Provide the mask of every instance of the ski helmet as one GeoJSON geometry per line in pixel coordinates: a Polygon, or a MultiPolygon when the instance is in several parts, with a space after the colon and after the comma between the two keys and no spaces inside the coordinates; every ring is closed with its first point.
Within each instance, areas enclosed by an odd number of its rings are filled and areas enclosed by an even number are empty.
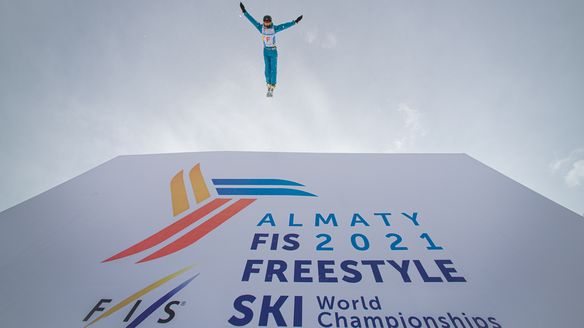
{"type": "Polygon", "coordinates": [[[263,17],[263,21],[265,22],[269,22],[271,25],[272,21],[272,17],[270,15],[266,15],[263,17]]]}

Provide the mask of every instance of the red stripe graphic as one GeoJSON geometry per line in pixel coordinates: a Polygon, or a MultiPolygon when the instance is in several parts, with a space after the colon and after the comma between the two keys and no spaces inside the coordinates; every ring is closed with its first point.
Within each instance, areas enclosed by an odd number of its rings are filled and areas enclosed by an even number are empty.
{"type": "Polygon", "coordinates": [[[207,215],[216,209],[222,206],[232,199],[217,198],[191,213],[182,218],[158,232],[151,236],[125,250],[101,262],[107,262],[133,255],[157,245],[171,237],[207,215]]]}
{"type": "Polygon", "coordinates": [[[149,261],[171,254],[187,247],[194,243],[216,228],[220,225],[255,201],[255,199],[240,199],[220,212],[198,226],[173,242],[164,247],[136,263],[140,263],[149,261]]]}

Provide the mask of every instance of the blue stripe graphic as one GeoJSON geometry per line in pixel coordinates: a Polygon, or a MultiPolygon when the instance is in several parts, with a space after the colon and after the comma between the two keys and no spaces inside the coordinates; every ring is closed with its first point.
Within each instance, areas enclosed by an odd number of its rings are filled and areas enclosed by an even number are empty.
{"type": "Polygon", "coordinates": [[[212,179],[213,185],[274,185],[297,186],[305,186],[293,181],[280,179],[212,179]]]}
{"type": "Polygon", "coordinates": [[[290,196],[307,196],[316,197],[316,195],[303,191],[294,189],[282,188],[217,188],[218,195],[235,195],[256,196],[267,195],[290,196]]]}
{"type": "Polygon", "coordinates": [[[187,280],[166,294],[151,305],[145,310],[125,328],[132,328],[137,327],[141,323],[157,309],[161,306],[173,296],[186,286],[195,278],[200,274],[196,274],[196,275],[187,280]]]}

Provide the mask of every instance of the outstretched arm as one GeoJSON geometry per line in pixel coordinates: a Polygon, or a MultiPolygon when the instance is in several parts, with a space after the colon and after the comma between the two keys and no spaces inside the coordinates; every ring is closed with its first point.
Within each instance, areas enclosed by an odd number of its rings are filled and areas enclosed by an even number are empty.
{"type": "Polygon", "coordinates": [[[261,33],[261,24],[250,15],[246,10],[243,4],[240,1],[240,7],[245,17],[255,26],[257,30],[261,33]]]}
{"type": "Polygon", "coordinates": [[[276,32],[279,32],[284,30],[292,26],[298,24],[303,17],[302,15],[296,19],[290,22],[285,23],[277,25],[274,27],[276,32]]]}

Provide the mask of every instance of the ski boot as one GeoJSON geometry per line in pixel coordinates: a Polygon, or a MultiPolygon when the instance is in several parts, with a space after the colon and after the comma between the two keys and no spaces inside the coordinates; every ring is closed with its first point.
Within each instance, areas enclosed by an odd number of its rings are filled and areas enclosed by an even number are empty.
{"type": "Polygon", "coordinates": [[[269,84],[267,85],[268,89],[266,96],[269,97],[273,97],[273,93],[275,86],[276,85],[269,84]]]}

